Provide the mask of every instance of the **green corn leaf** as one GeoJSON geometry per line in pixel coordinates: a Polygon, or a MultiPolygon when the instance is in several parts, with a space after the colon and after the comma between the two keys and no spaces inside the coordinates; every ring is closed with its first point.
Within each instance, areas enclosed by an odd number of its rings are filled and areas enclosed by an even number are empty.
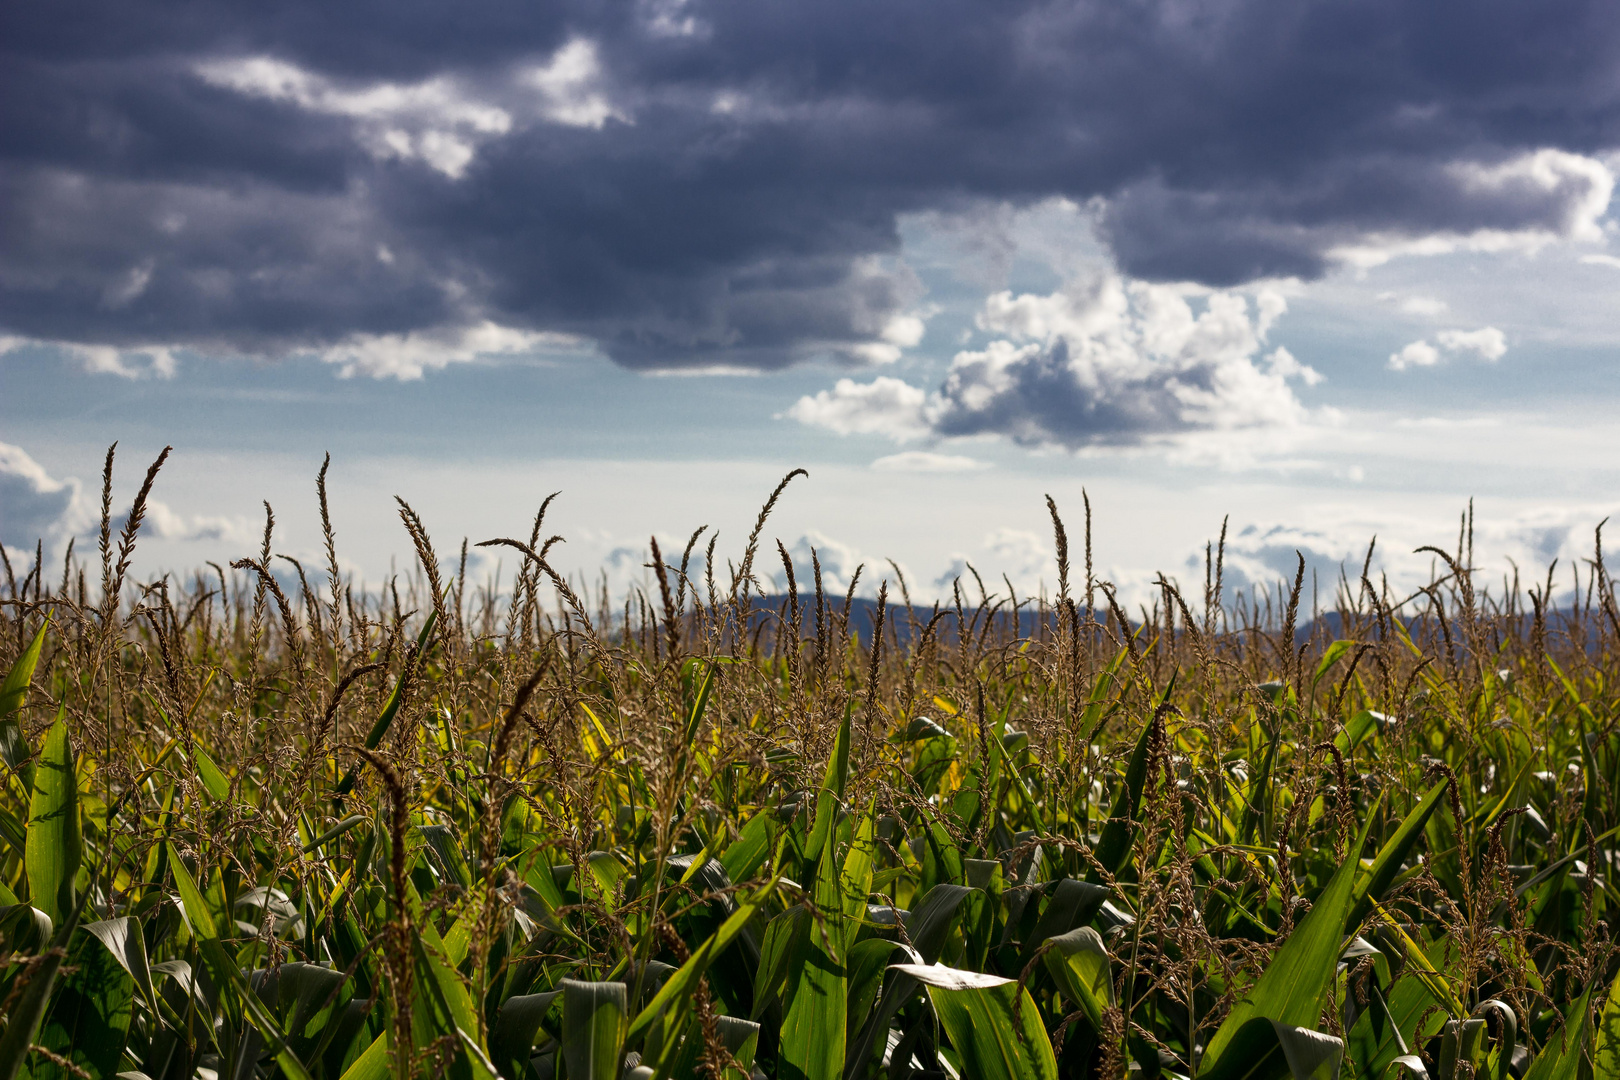
{"type": "Polygon", "coordinates": [[[1337,1080],[1345,1051],[1342,1039],[1301,1027],[1289,1027],[1272,1021],[1273,1032],[1281,1049],[1292,1080],[1337,1080]]]}
{"type": "Polygon", "coordinates": [[[805,946],[792,955],[787,979],[788,1005],[781,1031],[779,1066],[780,1080],[837,1080],[845,1064],[847,1003],[847,918],[840,893],[840,873],[829,846],[821,861],[813,890],[814,910],[805,946]]]}
{"type": "Polygon", "coordinates": [[[191,754],[206,792],[214,803],[223,804],[229,802],[230,782],[224,773],[207,753],[199,746],[193,746],[191,754]]]}
{"type": "Polygon", "coordinates": [[[707,666],[703,679],[695,696],[685,724],[684,738],[676,769],[676,775],[683,777],[713,690],[718,664],[711,661],[707,666]]]}
{"type": "Polygon", "coordinates": [[[472,1080],[502,1080],[501,1075],[492,1061],[479,1045],[476,1039],[458,1026],[455,1033],[462,1045],[464,1053],[470,1067],[472,1080]]]}
{"type": "MultiPolygon", "coordinates": [[[[1434,812],[1443,800],[1449,781],[1442,779],[1430,787],[1382,847],[1365,877],[1357,881],[1352,897],[1351,911],[1346,921],[1346,933],[1367,918],[1375,902],[1381,901],[1434,812]]],[[[1367,820],[1371,822],[1380,805],[1376,803],[1367,813],[1367,820]]]]}
{"type": "MultiPolygon", "coordinates": [[[[1246,996],[1239,1000],[1210,1041],[1204,1055],[1208,1075],[1226,1078],[1236,1075],[1250,1051],[1237,1044],[1238,1033],[1251,1021],[1261,1017],[1286,1027],[1308,1027],[1318,1020],[1322,995],[1334,976],[1341,948],[1343,926],[1350,905],[1360,854],[1373,819],[1371,815],[1336,873],[1303,920],[1296,927],[1246,996]]],[[[1251,1027],[1245,1034],[1244,1043],[1265,1039],[1265,1030],[1251,1027]]]]}
{"type": "MultiPolygon", "coordinates": [[[[381,713],[366,737],[364,745],[369,749],[375,749],[386,733],[399,709],[412,672],[408,668],[403,670],[381,713]]],[[[415,655],[419,658],[425,650],[430,639],[437,619],[437,610],[429,613],[417,638],[415,655]]],[[[334,797],[340,798],[348,794],[358,778],[360,766],[356,765],[346,773],[333,793],[334,797]]]]}
{"type": "Polygon", "coordinates": [[[731,1016],[721,1016],[716,1018],[717,1027],[722,1043],[743,1071],[730,1067],[723,1073],[723,1080],[748,1080],[755,1060],[761,1027],[758,1023],[731,1016]]]}
{"type": "Polygon", "coordinates": [[[48,948],[53,937],[54,929],[51,919],[44,913],[26,904],[12,903],[0,909],[0,949],[13,952],[32,953],[48,948]]]}
{"type": "MultiPolygon", "coordinates": [[[[1387,1000],[1376,978],[1367,983],[1368,1008],[1361,1012],[1348,1036],[1348,1043],[1360,1077],[1380,1080],[1393,1065],[1419,1080],[1429,1080],[1429,1074],[1421,1058],[1413,1054],[1403,1032],[1412,1032],[1412,1042],[1420,1045],[1444,1026],[1446,1015],[1440,1002],[1434,998],[1427,985],[1415,978],[1396,981],[1387,1000]]],[[[1453,953],[1450,941],[1444,939],[1435,945],[1446,955],[1453,953]]]]}
{"type": "Polygon", "coordinates": [[[627,1031],[627,986],[620,982],[583,982],[564,979],[561,984],[563,1003],[563,1053],[569,1080],[618,1080],[621,1056],[627,1031]]]}
{"type": "MultiPolygon", "coordinates": [[[[1257,834],[1261,843],[1270,844],[1269,827],[1270,800],[1273,787],[1272,777],[1281,738],[1271,737],[1268,741],[1260,770],[1248,781],[1246,796],[1243,800],[1243,812],[1236,839],[1240,843],[1247,844],[1256,841],[1257,834]]],[[[1264,736],[1261,730],[1257,725],[1256,732],[1264,736]]]]}
{"type": "MultiPolygon", "coordinates": [[[[1149,747],[1152,733],[1160,721],[1150,720],[1144,727],[1136,743],[1127,768],[1126,777],[1117,790],[1108,821],[1104,826],[1095,854],[1098,862],[1111,874],[1118,874],[1129,856],[1134,822],[1138,814],[1147,774],[1149,747]]],[[[1094,866],[1088,874],[1087,881],[1099,885],[1103,879],[1100,870],[1094,866]]]]}
{"type": "MultiPolygon", "coordinates": [[[[701,1020],[695,1015],[686,1026],[678,1052],[665,1069],[633,1070],[625,1074],[626,1080],[652,1080],[662,1074],[677,1080],[709,1080],[715,1075],[706,1070],[699,1071],[700,1059],[706,1045],[706,1036],[701,1020]]],[[[730,1016],[717,1016],[715,1020],[717,1034],[721,1044],[743,1068],[728,1065],[719,1075],[719,1080],[748,1080],[757,1046],[760,1025],[730,1016]]]]}
{"type": "Polygon", "coordinates": [[[761,960],[755,974],[753,1019],[759,1019],[779,998],[792,963],[793,954],[807,948],[811,912],[804,905],[794,905],[771,921],[767,927],[761,947],[761,960]]]}
{"type": "Polygon", "coordinates": [[[308,854],[314,852],[346,833],[355,827],[370,820],[369,816],[361,815],[352,815],[345,818],[303,846],[303,853],[308,854]]]}
{"type": "Polygon", "coordinates": [[[818,859],[832,832],[833,824],[841,803],[848,772],[852,710],[852,706],[846,708],[836,741],[833,753],[828,761],[822,786],[817,796],[812,831],[805,845],[804,858],[807,864],[818,859]]]}
{"type": "Polygon", "coordinates": [[[327,1023],[331,1023],[331,1014],[340,1012],[342,1001],[337,999],[330,1008],[327,1003],[346,980],[343,972],[320,964],[307,962],[289,962],[281,965],[277,972],[277,988],[276,1009],[279,1021],[291,1039],[296,1040],[313,1037],[324,1025],[318,1023],[323,1013],[327,1015],[327,1023]],[[309,1031],[312,1024],[317,1026],[317,1032],[309,1031]]]}
{"type": "MultiPolygon", "coordinates": [[[[906,937],[911,943],[910,952],[921,964],[933,964],[939,959],[964,901],[982,890],[949,883],[940,883],[931,888],[905,920],[906,937]]],[[[878,1048],[879,1037],[886,1037],[891,1020],[905,1002],[909,1001],[919,988],[919,983],[912,976],[891,967],[886,977],[878,1007],[867,1019],[863,1027],[849,1029],[860,1032],[846,1055],[845,1080],[863,1077],[878,1048]]],[[[852,976],[852,998],[855,993],[855,980],[852,976]]],[[[1000,863],[993,863],[998,872],[1000,863]]]]}
{"type": "Polygon", "coordinates": [[[761,905],[774,891],[779,879],[773,878],[733,912],[715,933],[692,953],[685,963],[665,982],[658,992],[641,1010],[630,1024],[625,1037],[626,1045],[635,1047],[664,1009],[695,990],[697,982],[717,956],[743,931],[761,905]]]}
{"type": "Polygon", "coordinates": [[[1199,1077],[1219,1077],[1224,1080],[1336,1080],[1343,1060],[1344,1045],[1342,1040],[1304,1027],[1284,1024],[1266,1017],[1252,1017],[1235,1031],[1221,1060],[1199,1077]]]}
{"type": "MultiPolygon", "coordinates": [[[[116,1072],[127,1040],[136,988],[134,978],[93,933],[86,933],[87,927],[81,927],[72,940],[66,964],[74,970],[55,993],[48,1015],[34,1042],[94,1076],[109,1076],[116,1072]]],[[[33,1080],[63,1080],[75,1074],[54,1063],[37,1057],[31,1067],[33,1080]]]]}
{"type": "Polygon", "coordinates": [[[202,953],[211,971],[218,980],[222,972],[226,974],[224,981],[230,987],[247,1019],[270,1047],[277,1063],[290,1080],[312,1080],[274,1016],[243,976],[240,970],[231,960],[222,943],[216,940],[203,943],[202,953]]]}
{"type": "Polygon", "coordinates": [[[133,918],[127,916],[85,924],[83,928],[103,943],[112,956],[130,976],[145,1005],[155,1013],[158,1009],[156,993],[149,964],[144,937],[140,924],[133,918]]]}
{"type": "Polygon", "coordinates": [[[826,846],[813,889],[814,919],[800,948],[791,955],[788,976],[788,1010],[782,1026],[780,1064],[784,1077],[827,1080],[840,1076],[844,1067],[848,1034],[850,949],[858,932],[871,886],[876,814],[870,806],[857,825],[841,870],[835,870],[832,845],[826,846]]]}
{"type": "Polygon", "coordinates": [[[1349,755],[1370,735],[1378,729],[1381,715],[1368,710],[1361,710],[1354,715],[1335,736],[1334,744],[1342,754],[1349,755]]]}
{"type": "Polygon", "coordinates": [[[940,883],[929,890],[906,919],[907,938],[926,963],[938,961],[962,902],[979,890],[956,884],[940,883]]]}
{"type": "Polygon", "coordinates": [[[13,665],[0,688],[0,757],[12,771],[22,770],[24,784],[31,787],[31,778],[26,773],[25,764],[29,756],[29,750],[22,731],[19,714],[26,700],[27,694],[41,651],[49,619],[47,618],[40,626],[30,643],[13,665]]]}
{"type": "Polygon", "coordinates": [[[1483,1021],[1487,1013],[1494,1012],[1498,1018],[1501,1035],[1496,1052],[1497,1068],[1488,1076],[1493,1080],[1510,1080],[1511,1074],[1509,1070],[1517,1042],[1518,1027],[1517,1016],[1511,1006],[1498,999],[1488,999],[1478,1004],[1471,1017],[1483,1021]]]}
{"type": "Polygon", "coordinates": [[[471,887],[472,876],[454,830],[448,825],[433,824],[420,826],[416,830],[432,854],[446,881],[464,890],[471,887]]]}
{"type": "Polygon", "coordinates": [[[387,1030],[374,1038],[365,1051],[344,1071],[341,1080],[388,1080],[392,1064],[392,1053],[387,1030]]]}
{"type": "Polygon", "coordinates": [[[1609,990],[1606,1003],[1598,1018],[1594,1050],[1594,1080],[1620,1080],[1620,975],[1617,975],[1609,990]]]}
{"type": "Polygon", "coordinates": [[[1617,975],[1608,992],[1606,1003],[1598,1017],[1594,1051],[1594,1080],[1620,1080],[1620,975],[1617,975]]]}
{"type": "Polygon", "coordinates": [[[1129,655],[1129,648],[1121,648],[1094,680],[1081,720],[1081,729],[1086,732],[1086,742],[1095,741],[1103,722],[1108,718],[1105,710],[1109,696],[1122,682],[1118,675],[1119,670],[1129,655]]]}
{"type": "Polygon", "coordinates": [[[1027,990],[1011,979],[935,965],[893,965],[925,986],[940,1023],[961,1060],[962,1074],[980,1080],[1057,1080],[1056,1058],[1038,1011],[1027,990]]]}
{"type": "Polygon", "coordinates": [[[529,1060],[536,1036],[545,1017],[561,995],[561,989],[548,992],[510,997],[501,1004],[491,1031],[491,1058],[497,1066],[513,1075],[521,1075],[529,1060]]]}
{"type": "Polygon", "coordinates": [[[754,815],[743,828],[738,839],[725,848],[719,859],[726,872],[728,879],[733,882],[745,882],[754,875],[769,856],[771,849],[773,811],[761,810],[754,815]]]}
{"type": "Polygon", "coordinates": [[[31,903],[49,916],[58,927],[75,907],[75,881],[83,855],[75,762],[65,722],[60,715],[49,731],[36,769],[28,820],[25,863],[31,903]]]}
{"type": "Polygon", "coordinates": [[[1356,643],[1348,640],[1336,640],[1325,649],[1319,662],[1313,674],[1311,686],[1313,690],[1327,674],[1332,667],[1347,653],[1355,647],[1356,643]]]}
{"type": "MultiPolygon", "coordinates": [[[[1404,952],[1404,958],[1408,966],[1408,973],[1425,986],[1436,1002],[1451,1016],[1461,1015],[1465,1010],[1452,985],[1452,980],[1444,973],[1452,966],[1447,963],[1436,964],[1421,944],[1406,933],[1405,929],[1379,905],[1375,903],[1375,907],[1385,919],[1388,933],[1404,952]]],[[[1449,941],[1438,943],[1448,950],[1452,947],[1449,941]]],[[[1451,960],[1449,952],[1441,955],[1443,960],[1451,960]]]]}
{"type": "MultiPolygon", "coordinates": [[[[1591,1022],[1589,1006],[1590,990],[1580,996],[1567,1013],[1567,1021],[1547,1042],[1531,1063],[1522,1080],[1574,1080],[1578,1077],[1591,1032],[1591,1022]]],[[[1594,1070],[1594,1080],[1599,1076],[1594,1070]]]]}
{"type": "Polygon", "coordinates": [[[879,989],[893,953],[900,947],[897,943],[881,938],[869,938],[856,944],[850,949],[847,970],[848,991],[846,1005],[846,1032],[860,1032],[877,999],[879,989]]]}
{"type": "MultiPolygon", "coordinates": [[[[423,1047],[455,1030],[472,1033],[480,1031],[478,1017],[466,982],[457,970],[457,964],[465,957],[471,916],[468,912],[452,927],[448,938],[441,938],[431,919],[424,914],[422,903],[413,886],[407,884],[407,901],[411,909],[417,983],[412,1015],[413,1037],[417,1046],[423,1047]]],[[[467,897],[468,906],[476,905],[477,893],[467,897]]]]}
{"type": "MultiPolygon", "coordinates": [[[[8,810],[0,807],[0,836],[18,857],[23,857],[26,844],[26,825],[8,810]]],[[[5,898],[5,903],[16,903],[15,897],[5,898]]]]}
{"type": "Polygon", "coordinates": [[[33,972],[19,999],[8,1015],[6,1027],[0,1034],[0,1080],[14,1080],[24,1068],[55,988],[56,978],[63,962],[63,953],[48,949],[33,972]]]}
{"type": "Polygon", "coordinates": [[[205,963],[229,1008],[233,1018],[244,1015],[274,1052],[277,1062],[291,1080],[310,1080],[309,1074],[297,1057],[275,1017],[249,984],[220,937],[218,926],[204,896],[170,841],[169,864],[189,924],[205,963]]]}
{"type": "Polygon", "coordinates": [[[219,933],[217,923],[204,897],[173,844],[167,844],[169,867],[175,881],[182,908],[193,935],[201,941],[218,941],[219,933]]]}
{"type": "Polygon", "coordinates": [[[1025,946],[1021,963],[1028,963],[1043,942],[1055,938],[1089,922],[1094,918],[1108,897],[1108,890],[1100,885],[1067,878],[1057,882],[1025,946]]]}
{"type": "Polygon", "coordinates": [[[1114,996],[1109,954],[1101,937],[1092,927],[1081,927],[1049,939],[1043,961],[1063,995],[1083,1011],[1094,1030],[1100,1034],[1103,1029],[1103,1010],[1113,1005],[1114,996]]]}
{"type": "Polygon", "coordinates": [[[842,913],[846,921],[846,941],[851,942],[865,909],[872,885],[874,860],[876,856],[875,831],[875,808],[870,805],[857,828],[839,876],[838,887],[842,903],[842,913]]]}
{"type": "MultiPolygon", "coordinates": [[[[49,619],[47,618],[41,625],[27,647],[14,663],[0,688],[0,719],[12,718],[23,706],[41,651],[49,619]]],[[[7,764],[16,765],[8,759],[7,764]]]]}
{"type": "Polygon", "coordinates": [[[930,823],[926,839],[925,856],[933,864],[931,874],[929,864],[925,862],[925,882],[948,883],[959,885],[967,884],[965,877],[965,866],[960,848],[955,844],[947,828],[939,820],[930,823]]]}
{"type": "Polygon", "coordinates": [[[1466,1020],[1448,1020],[1444,1027],[1438,1059],[1438,1071],[1442,1080],[1454,1080],[1458,1075],[1458,1063],[1464,1061],[1477,1068],[1480,1049],[1485,1031],[1485,1020],[1471,1018],[1466,1020]]]}

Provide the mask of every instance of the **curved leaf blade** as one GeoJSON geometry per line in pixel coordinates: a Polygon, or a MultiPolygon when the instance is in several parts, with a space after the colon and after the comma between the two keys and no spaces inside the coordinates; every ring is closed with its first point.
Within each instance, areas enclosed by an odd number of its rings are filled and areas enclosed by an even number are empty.
{"type": "Polygon", "coordinates": [[[65,722],[60,715],[49,731],[35,773],[27,830],[25,861],[31,904],[45,912],[58,927],[75,908],[75,881],[82,858],[82,842],[75,762],[65,722]]]}

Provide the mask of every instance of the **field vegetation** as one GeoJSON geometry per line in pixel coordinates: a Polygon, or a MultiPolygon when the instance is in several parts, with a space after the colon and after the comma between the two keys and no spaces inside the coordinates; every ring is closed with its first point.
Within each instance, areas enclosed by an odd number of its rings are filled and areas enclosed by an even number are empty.
{"type": "Polygon", "coordinates": [[[801,578],[767,529],[780,486],[732,555],[703,529],[678,553],[650,545],[646,588],[616,599],[554,570],[544,510],[493,543],[520,572],[509,589],[477,584],[403,501],[399,515],[419,557],[414,573],[364,593],[341,574],[322,474],[312,498],[326,527],[326,566],[305,566],[264,547],[192,578],[134,581],[129,568],[160,457],[126,513],[112,508],[110,451],[98,550],[14,576],[0,616],[0,846],[0,1080],[31,1077],[617,1080],[621,1078],[1357,1080],[1620,1080],[1620,1009],[1614,927],[1620,748],[1620,608],[1601,554],[1526,585],[1475,571],[1468,523],[1434,558],[1434,581],[1410,596],[1352,565],[1313,612],[1303,573],[1267,593],[1226,590],[1217,540],[1200,583],[1158,582],[1156,603],[1129,614],[1092,570],[1088,522],[1070,538],[1055,504],[1053,586],[1032,598],[973,572],[944,606],[913,605],[897,569],[867,568],[883,585],[874,611],[801,578]],[[786,594],[763,595],[781,566],[786,594]]]}

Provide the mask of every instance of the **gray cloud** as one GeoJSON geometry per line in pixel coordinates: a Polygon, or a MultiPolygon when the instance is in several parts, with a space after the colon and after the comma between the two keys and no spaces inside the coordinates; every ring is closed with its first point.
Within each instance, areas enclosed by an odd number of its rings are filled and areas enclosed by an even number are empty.
{"type": "MultiPolygon", "coordinates": [[[[760,5],[729,0],[458,9],[452,29],[437,10],[279,0],[260,6],[74,0],[65,7],[7,12],[0,83],[0,330],[32,339],[279,355],[413,341],[458,350],[469,327],[589,338],[621,364],[775,367],[820,354],[858,363],[886,360],[915,339],[920,286],[898,256],[897,215],[1029,203],[1052,196],[1100,201],[1104,233],[1122,270],[1134,278],[1231,285],[1273,275],[1316,276],[1338,260],[1367,263],[1404,252],[1518,246],[1592,235],[1613,183],[1596,156],[1620,144],[1615,67],[1620,25],[1599,0],[1424,5],[1378,0],[1331,6],[1236,0],[1192,8],[1173,0],[1123,6],[1098,2],[760,5]]],[[[435,365],[421,359],[352,368],[407,376],[435,365]]]]}
{"type": "Polygon", "coordinates": [[[55,479],[20,447],[0,442],[0,542],[9,547],[32,549],[38,540],[53,541],[71,526],[70,518],[78,492],[77,481],[55,479]]]}

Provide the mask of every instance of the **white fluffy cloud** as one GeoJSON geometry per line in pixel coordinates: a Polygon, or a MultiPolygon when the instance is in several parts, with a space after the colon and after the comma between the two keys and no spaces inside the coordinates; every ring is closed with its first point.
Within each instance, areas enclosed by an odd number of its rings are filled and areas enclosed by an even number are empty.
{"type": "Polygon", "coordinates": [[[1443,331],[1436,338],[1442,348],[1454,353],[1472,353],[1479,359],[1493,362],[1505,355],[1507,348],[1505,335],[1497,328],[1488,326],[1477,330],[1467,331],[1455,329],[1443,331]]]}
{"type": "Polygon", "coordinates": [[[406,381],[420,379],[426,370],[437,370],[454,363],[463,363],[487,356],[507,356],[547,349],[572,348],[579,345],[578,339],[563,334],[530,332],[496,324],[487,320],[472,326],[401,334],[359,334],[338,345],[322,350],[319,355],[325,361],[339,366],[341,377],[351,377],[357,374],[406,381]]]}
{"type": "MultiPolygon", "coordinates": [[[[793,564],[796,583],[801,596],[813,595],[815,561],[819,559],[824,590],[829,596],[845,594],[855,570],[865,562],[856,549],[813,529],[785,547],[793,564]]],[[[777,593],[786,592],[787,583],[778,552],[762,552],[757,558],[763,577],[777,593]]],[[[880,574],[875,575],[877,567],[867,567],[862,573],[860,588],[862,595],[875,594],[880,574]]],[[[892,575],[886,564],[881,564],[882,573],[892,575]]]]}
{"type": "Polygon", "coordinates": [[[187,516],[177,512],[160,500],[148,499],[143,520],[143,532],[161,539],[187,542],[206,541],[245,540],[251,538],[253,532],[244,522],[220,516],[206,515],[187,516]]]}
{"type": "Polygon", "coordinates": [[[1436,334],[1436,345],[1424,340],[1411,342],[1388,358],[1388,368],[1400,372],[1415,367],[1433,367],[1441,361],[1443,352],[1454,355],[1469,355],[1481,361],[1496,362],[1507,352],[1506,336],[1500,329],[1489,326],[1474,330],[1448,329],[1436,334]]]}
{"type": "Polygon", "coordinates": [[[11,548],[32,549],[38,540],[51,541],[71,528],[74,509],[79,489],[77,480],[56,480],[21,447],[0,442],[0,542],[11,548]]]}
{"type": "Polygon", "coordinates": [[[990,296],[978,318],[979,328],[1004,336],[955,357],[942,386],[931,394],[892,377],[861,384],[844,378],[832,390],[801,398],[785,415],[842,433],[880,433],[900,441],[924,437],[1003,436],[1025,445],[1129,444],[1182,433],[1296,426],[1307,415],[1290,383],[1314,384],[1322,377],[1281,347],[1261,357],[1267,332],[1287,307],[1281,294],[1263,289],[1253,305],[1239,293],[1207,292],[1126,280],[1113,273],[1100,273],[1049,295],[997,293],[990,296]]]}
{"type": "Polygon", "coordinates": [[[173,348],[166,346],[143,346],[128,348],[61,341],[43,341],[18,337],[0,336],[0,357],[21,349],[33,347],[47,347],[76,362],[91,374],[108,374],[132,380],[147,378],[169,379],[174,377],[178,369],[178,361],[173,348]]]}
{"type": "Polygon", "coordinates": [[[560,48],[545,64],[532,67],[525,72],[523,78],[540,95],[542,115],[548,120],[564,125],[600,129],[610,118],[629,123],[630,116],[610,101],[605,92],[603,73],[596,44],[588,39],[575,38],[560,48]]]}
{"type": "Polygon", "coordinates": [[[848,378],[840,378],[832,389],[803,397],[787,410],[785,415],[807,425],[827,428],[840,434],[883,434],[901,441],[924,436],[931,430],[924,414],[930,398],[926,392],[894,377],[881,376],[868,383],[858,383],[848,378]]]}
{"type": "Polygon", "coordinates": [[[1393,370],[1400,371],[1415,367],[1428,367],[1436,365],[1440,359],[1439,351],[1425,340],[1410,342],[1400,350],[1390,355],[1387,366],[1393,370]]]}
{"type": "Polygon", "coordinates": [[[972,577],[972,569],[978,569],[988,594],[1006,597],[1006,584],[1003,577],[1012,583],[1021,604],[1043,590],[1054,588],[1056,566],[1046,537],[1024,530],[1002,527],[986,535],[973,553],[958,552],[933,582],[938,597],[943,600],[952,599],[955,583],[960,580],[965,596],[972,602],[978,601],[978,582],[972,577]]]}
{"type": "Polygon", "coordinates": [[[383,82],[351,87],[270,56],[252,56],[213,60],[196,66],[196,75],[209,84],[247,96],[290,104],[306,111],[349,118],[355,122],[358,139],[374,157],[421,161],[451,179],[461,179],[482,142],[510,132],[514,119],[506,109],[478,100],[454,80],[442,77],[411,84],[383,82]]]}
{"type": "Polygon", "coordinates": [[[287,104],[308,112],[352,120],[357,140],[373,158],[418,161],[453,180],[463,179],[484,143],[511,134],[522,117],[566,126],[599,129],[610,119],[630,123],[629,113],[609,100],[597,44],[588,38],[574,38],[557,49],[550,57],[516,72],[517,93],[509,86],[503,89],[504,105],[485,100],[461,80],[443,76],[412,83],[378,82],[350,85],[268,55],[213,59],[196,66],[195,72],[205,83],[246,96],[287,104]]]}

